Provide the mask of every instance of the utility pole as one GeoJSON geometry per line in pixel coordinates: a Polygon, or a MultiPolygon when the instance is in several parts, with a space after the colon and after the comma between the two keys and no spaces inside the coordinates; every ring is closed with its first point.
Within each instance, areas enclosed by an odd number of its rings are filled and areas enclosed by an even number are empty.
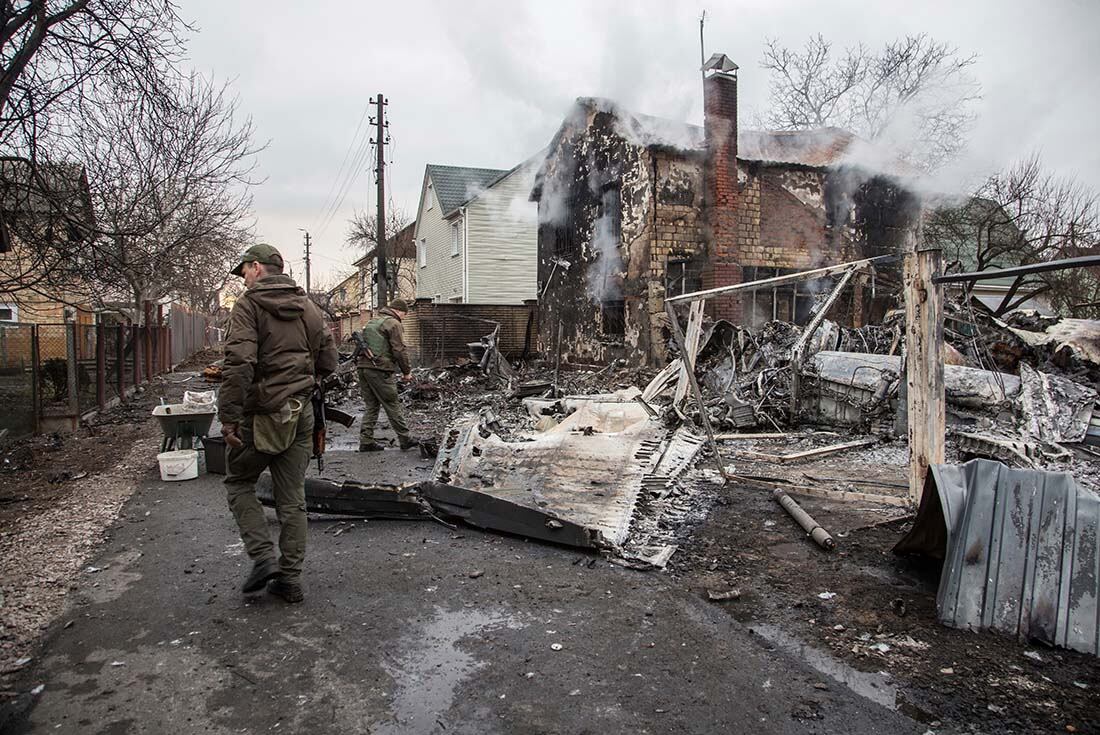
{"type": "Polygon", "coordinates": [[[385,108],[388,104],[381,92],[372,102],[376,105],[376,115],[372,121],[376,127],[375,138],[370,142],[376,146],[377,213],[376,262],[376,309],[386,306],[388,290],[388,277],[386,265],[386,229],[385,206],[385,145],[389,144],[388,124],[385,120],[385,108]]]}
{"type": "Polygon", "coordinates": [[[304,233],[305,251],[305,288],[307,295],[311,293],[311,252],[310,248],[311,244],[311,238],[309,232],[306,230],[299,228],[304,233]]]}

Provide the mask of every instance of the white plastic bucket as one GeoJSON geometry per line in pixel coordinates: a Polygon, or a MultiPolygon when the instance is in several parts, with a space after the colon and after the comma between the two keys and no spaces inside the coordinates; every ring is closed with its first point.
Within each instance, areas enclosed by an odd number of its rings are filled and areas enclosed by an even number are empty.
{"type": "Polygon", "coordinates": [[[162,481],[180,481],[198,478],[198,451],[193,449],[184,449],[164,452],[157,455],[162,481]]]}

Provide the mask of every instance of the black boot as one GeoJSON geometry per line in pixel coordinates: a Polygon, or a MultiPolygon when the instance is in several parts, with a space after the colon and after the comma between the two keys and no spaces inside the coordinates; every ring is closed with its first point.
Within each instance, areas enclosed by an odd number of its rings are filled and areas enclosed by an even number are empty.
{"type": "Polygon", "coordinates": [[[267,584],[268,592],[282,599],[288,603],[301,603],[304,599],[304,593],[300,582],[289,580],[282,576],[278,576],[267,584]]]}
{"type": "Polygon", "coordinates": [[[383,451],[384,447],[376,441],[372,441],[368,442],[360,442],[358,450],[360,452],[370,452],[383,451]]]}
{"type": "Polygon", "coordinates": [[[419,447],[422,441],[411,436],[400,436],[398,438],[401,451],[405,451],[412,448],[419,447]]]}
{"type": "Polygon", "coordinates": [[[255,562],[251,573],[242,586],[242,591],[247,594],[257,592],[263,589],[266,583],[271,579],[279,574],[279,568],[278,561],[273,557],[265,559],[259,560],[255,562]]]}

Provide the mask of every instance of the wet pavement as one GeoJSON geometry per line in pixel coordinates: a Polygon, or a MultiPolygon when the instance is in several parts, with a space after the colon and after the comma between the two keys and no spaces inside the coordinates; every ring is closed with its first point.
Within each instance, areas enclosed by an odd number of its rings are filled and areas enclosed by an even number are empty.
{"type": "MultiPolygon", "coordinates": [[[[162,483],[151,471],[127,507],[102,553],[81,576],[72,606],[55,625],[42,657],[27,669],[25,688],[43,685],[35,706],[13,732],[108,733],[180,732],[564,733],[729,732],[778,733],[917,733],[925,731],[890,708],[889,684],[873,675],[853,676],[808,653],[779,631],[751,631],[718,608],[679,588],[667,575],[627,570],[575,551],[434,523],[311,518],[304,605],[289,606],[265,594],[245,599],[237,589],[250,567],[225,504],[220,477],[209,475],[184,483],[162,483]]],[[[432,464],[415,454],[390,451],[368,454],[330,450],[324,476],[394,483],[421,479],[432,464]]]]}

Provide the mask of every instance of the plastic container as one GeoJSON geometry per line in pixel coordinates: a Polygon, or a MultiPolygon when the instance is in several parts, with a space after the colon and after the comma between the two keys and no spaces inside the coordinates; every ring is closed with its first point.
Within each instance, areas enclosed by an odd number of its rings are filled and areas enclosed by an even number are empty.
{"type": "Polygon", "coordinates": [[[162,481],[180,481],[198,478],[198,451],[193,449],[185,449],[159,453],[157,457],[160,469],[162,481]]]}
{"type": "Polygon", "coordinates": [[[227,449],[224,438],[212,436],[210,437],[205,437],[202,441],[205,452],[206,468],[209,473],[217,474],[226,475],[226,459],[227,449]]]}

